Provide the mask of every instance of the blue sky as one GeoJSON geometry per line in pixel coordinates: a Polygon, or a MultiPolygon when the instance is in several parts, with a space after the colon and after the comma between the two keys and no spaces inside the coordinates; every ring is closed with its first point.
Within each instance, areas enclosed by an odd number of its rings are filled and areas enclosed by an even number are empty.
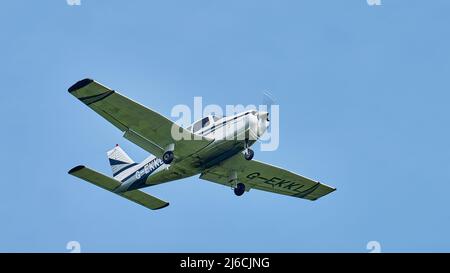
{"type": "Polygon", "coordinates": [[[68,6],[64,0],[53,1],[4,1],[0,10],[0,81],[0,111],[2,118],[2,181],[0,251],[67,252],[65,243],[75,240],[80,242],[83,252],[181,252],[237,251],[245,252],[367,252],[366,243],[375,240],[380,242],[383,252],[414,251],[450,251],[450,217],[448,212],[450,185],[450,129],[449,88],[450,56],[449,1],[382,0],[382,6],[368,6],[365,0],[337,1],[275,1],[243,0],[143,1],[82,0],[82,6],[68,6]],[[91,77],[167,116],[175,104],[193,104],[193,96],[202,96],[205,104],[259,104],[264,90],[270,90],[280,106],[280,148],[274,152],[256,152],[256,158],[338,187],[337,191],[315,202],[253,191],[238,199],[229,188],[192,178],[150,188],[145,191],[172,203],[167,209],[151,211],[68,175],[67,169],[82,163],[110,175],[106,152],[118,142],[137,162],[147,157],[146,152],[122,138],[120,132],[66,92],[76,80],[91,77]]]}

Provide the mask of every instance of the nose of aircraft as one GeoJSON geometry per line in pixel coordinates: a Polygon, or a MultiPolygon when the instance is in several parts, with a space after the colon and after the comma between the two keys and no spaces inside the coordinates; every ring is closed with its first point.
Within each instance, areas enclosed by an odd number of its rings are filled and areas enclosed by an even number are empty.
{"type": "Polygon", "coordinates": [[[267,129],[269,125],[269,113],[264,111],[260,111],[256,114],[258,121],[258,130],[257,134],[259,138],[261,136],[264,134],[267,129]]]}
{"type": "Polygon", "coordinates": [[[259,120],[264,120],[269,121],[269,113],[265,111],[259,111],[258,113],[257,111],[257,116],[259,120]]]}

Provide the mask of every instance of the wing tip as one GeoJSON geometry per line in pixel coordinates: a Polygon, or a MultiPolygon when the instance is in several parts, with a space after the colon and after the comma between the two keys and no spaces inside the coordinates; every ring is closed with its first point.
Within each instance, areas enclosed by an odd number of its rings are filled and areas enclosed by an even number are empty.
{"type": "MultiPolygon", "coordinates": [[[[320,196],[314,198],[308,199],[311,201],[315,201],[323,197],[336,191],[337,189],[338,188],[328,186],[330,190],[328,190],[330,191],[320,196]]],[[[325,185],[323,184],[319,182],[321,185],[325,185]]]]}
{"type": "Polygon", "coordinates": [[[169,206],[170,204],[168,201],[167,203],[160,207],[153,209],[155,210],[159,210],[169,206]]]}
{"type": "Polygon", "coordinates": [[[71,93],[84,87],[93,82],[94,82],[94,80],[89,78],[85,78],[85,79],[79,81],[72,85],[68,90],[69,93],[71,93]]]}
{"type": "Polygon", "coordinates": [[[85,168],[85,166],[83,165],[79,165],[75,167],[74,167],[68,171],[68,174],[73,174],[73,173],[81,170],[85,168]]]}

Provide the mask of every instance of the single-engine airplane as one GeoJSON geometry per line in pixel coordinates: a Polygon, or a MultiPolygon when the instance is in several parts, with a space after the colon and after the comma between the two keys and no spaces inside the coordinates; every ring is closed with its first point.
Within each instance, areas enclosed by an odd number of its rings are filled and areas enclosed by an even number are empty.
{"type": "Polygon", "coordinates": [[[170,204],[138,189],[201,174],[199,178],[231,187],[236,195],[240,196],[251,189],[256,189],[311,200],[315,200],[334,191],[335,188],[272,165],[253,160],[254,152],[250,147],[263,135],[269,125],[269,113],[255,110],[246,111],[233,116],[221,117],[210,115],[195,122],[188,128],[183,128],[156,112],[91,79],[82,79],[69,88],[69,92],[124,133],[125,138],[152,154],[139,164],[135,162],[117,145],[107,153],[112,170],[112,178],[82,165],[76,166],[69,171],[70,174],[153,210],[165,208],[170,204]]]}

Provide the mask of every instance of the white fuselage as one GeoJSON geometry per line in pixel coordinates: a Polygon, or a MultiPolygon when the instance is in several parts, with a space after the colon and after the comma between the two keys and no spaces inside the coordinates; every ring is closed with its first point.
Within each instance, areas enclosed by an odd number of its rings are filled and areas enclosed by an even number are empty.
{"type": "Polygon", "coordinates": [[[196,122],[188,128],[193,134],[200,135],[207,138],[217,140],[256,140],[264,134],[269,124],[267,112],[258,112],[254,110],[243,112],[233,116],[220,118],[213,116],[206,117],[196,122]],[[206,124],[200,128],[195,126],[202,123],[206,124]]]}

